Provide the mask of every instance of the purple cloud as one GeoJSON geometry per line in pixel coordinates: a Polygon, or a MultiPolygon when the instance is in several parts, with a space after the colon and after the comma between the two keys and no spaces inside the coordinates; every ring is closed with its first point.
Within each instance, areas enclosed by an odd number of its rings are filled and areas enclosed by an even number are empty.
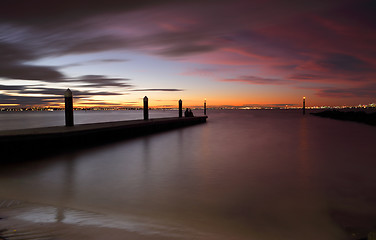
{"type": "Polygon", "coordinates": [[[224,79],[220,81],[227,82],[239,82],[248,84],[267,85],[281,85],[290,84],[294,83],[288,80],[271,78],[265,78],[257,76],[241,76],[237,78],[224,79]]]}

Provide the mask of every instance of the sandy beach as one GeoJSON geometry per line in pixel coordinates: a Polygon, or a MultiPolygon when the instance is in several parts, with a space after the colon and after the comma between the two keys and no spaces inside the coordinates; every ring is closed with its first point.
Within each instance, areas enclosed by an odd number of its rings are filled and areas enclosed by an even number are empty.
{"type": "Polygon", "coordinates": [[[68,239],[72,240],[87,239],[107,239],[118,240],[122,239],[145,240],[192,239],[210,239],[210,236],[192,236],[192,233],[187,234],[184,229],[177,226],[173,227],[169,227],[146,222],[139,222],[135,219],[118,218],[97,213],[68,208],[54,207],[55,206],[23,202],[15,200],[0,200],[0,239],[68,239]]]}

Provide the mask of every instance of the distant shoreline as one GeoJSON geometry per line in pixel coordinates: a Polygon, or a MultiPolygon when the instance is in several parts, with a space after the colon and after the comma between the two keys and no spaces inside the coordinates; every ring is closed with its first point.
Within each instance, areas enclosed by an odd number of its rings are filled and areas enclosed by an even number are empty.
{"type": "Polygon", "coordinates": [[[322,112],[314,113],[310,113],[313,115],[321,117],[336,119],[336,120],[351,121],[362,123],[369,125],[376,126],[376,113],[367,113],[363,111],[347,111],[347,112],[336,110],[327,110],[322,112]]]}
{"type": "MultiPolygon", "coordinates": [[[[248,107],[242,106],[212,106],[207,108],[207,110],[302,110],[302,107],[298,106],[273,106],[269,107],[263,106],[252,106],[248,107]]],[[[306,110],[337,110],[339,109],[347,111],[348,110],[358,109],[365,110],[376,110],[376,104],[368,104],[370,105],[348,106],[339,106],[335,107],[321,106],[314,106],[306,107],[306,110]]],[[[62,111],[66,110],[62,107],[0,107],[0,112],[13,112],[36,111],[62,111]]],[[[129,107],[74,107],[74,111],[125,111],[132,110],[130,111],[139,110],[143,110],[143,107],[139,106],[129,107]]],[[[176,107],[150,107],[149,105],[149,110],[161,110],[176,111],[179,109],[176,107]]],[[[193,110],[201,110],[204,108],[201,106],[187,106],[193,110]]]]}

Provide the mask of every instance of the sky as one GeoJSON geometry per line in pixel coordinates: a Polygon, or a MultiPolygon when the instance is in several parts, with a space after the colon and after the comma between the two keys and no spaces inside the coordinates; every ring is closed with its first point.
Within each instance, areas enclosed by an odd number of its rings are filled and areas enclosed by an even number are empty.
{"type": "Polygon", "coordinates": [[[62,106],[65,89],[70,88],[73,93],[75,106],[141,106],[143,97],[148,95],[150,107],[176,107],[180,98],[185,106],[201,106],[206,98],[209,106],[300,106],[305,95],[307,106],[332,106],[376,103],[376,0],[291,0],[192,0],[186,1],[174,0],[89,0],[2,0],[0,10],[0,107],[35,106],[62,106]]]}

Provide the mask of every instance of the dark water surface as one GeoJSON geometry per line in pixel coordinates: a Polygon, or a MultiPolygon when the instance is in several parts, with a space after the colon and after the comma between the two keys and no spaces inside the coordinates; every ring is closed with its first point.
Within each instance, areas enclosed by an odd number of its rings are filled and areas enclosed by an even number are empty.
{"type": "MultiPolygon", "coordinates": [[[[332,240],[349,239],[351,233],[366,234],[376,226],[376,128],[368,125],[320,118],[291,110],[253,110],[220,110],[209,112],[208,123],[123,141],[17,165],[4,166],[0,169],[0,214],[22,221],[42,224],[53,223],[86,227],[101,227],[101,231],[109,232],[121,229],[156,237],[160,236],[175,239],[229,239],[240,240],[309,239],[332,240]],[[24,206],[5,211],[1,199],[5,205],[14,200],[22,202],[24,206]]],[[[116,111],[118,112],[79,113],[76,119],[82,122],[119,120],[141,118],[141,112],[116,111]]],[[[168,111],[162,112],[154,111],[155,117],[174,116],[176,112],[168,111]]],[[[26,121],[25,125],[36,127],[32,123],[44,124],[34,118],[26,121]]],[[[11,116],[16,119],[9,128],[16,127],[18,117],[11,116]]],[[[1,123],[8,116],[0,115],[1,123]]]]}
{"type": "MultiPolygon", "coordinates": [[[[65,123],[65,111],[25,111],[23,112],[0,112],[0,130],[21,129],[56,126],[63,126],[65,123]]],[[[80,124],[102,122],[121,121],[128,120],[143,119],[143,110],[120,110],[118,111],[74,111],[74,124],[80,124]]],[[[178,115],[177,111],[169,110],[150,110],[149,112],[150,118],[173,117],[178,115]]]]}

